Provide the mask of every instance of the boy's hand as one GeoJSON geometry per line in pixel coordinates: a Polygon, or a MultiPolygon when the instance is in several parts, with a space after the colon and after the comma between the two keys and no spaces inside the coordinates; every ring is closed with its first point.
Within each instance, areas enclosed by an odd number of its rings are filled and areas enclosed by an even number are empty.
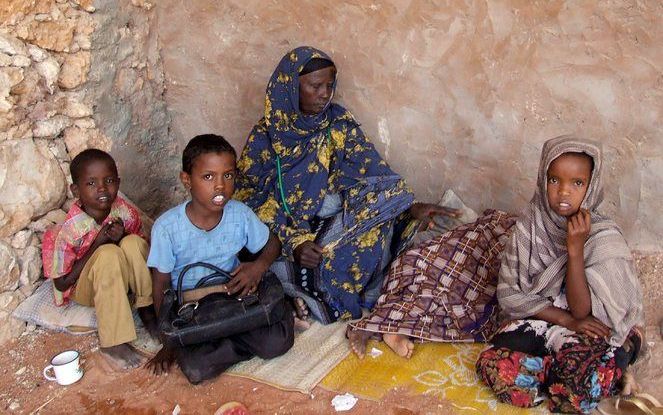
{"type": "Polygon", "coordinates": [[[293,256],[296,262],[302,266],[310,269],[315,268],[321,263],[322,259],[323,248],[317,244],[311,241],[305,241],[296,247],[293,252],[293,256]]]}
{"type": "Polygon", "coordinates": [[[113,223],[108,223],[104,225],[103,225],[93,242],[93,246],[99,247],[100,246],[108,243],[112,243],[112,241],[109,235],[108,236],[108,231],[113,223]]]}
{"type": "Polygon", "coordinates": [[[125,232],[123,222],[119,219],[115,219],[102,226],[93,243],[96,247],[109,243],[118,243],[122,238],[125,232]]]}
{"type": "Polygon", "coordinates": [[[264,273],[268,270],[257,261],[255,262],[249,262],[241,263],[231,274],[233,277],[226,285],[229,294],[234,294],[239,293],[240,298],[241,297],[256,291],[264,273]]]}
{"type": "Polygon", "coordinates": [[[586,209],[581,209],[574,215],[567,218],[567,249],[570,254],[582,252],[585,243],[589,235],[591,228],[591,215],[586,209]]]}
{"type": "Polygon", "coordinates": [[[591,315],[581,319],[576,319],[574,318],[569,320],[565,327],[579,334],[584,334],[594,338],[604,338],[610,336],[611,330],[603,323],[591,315]]]}
{"type": "Polygon", "coordinates": [[[118,218],[119,219],[114,219],[108,223],[108,227],[105,231],[109,238],[113,243],[118,243],[122,238],[124,236],[125,230],[122,220],[118,218]]]}

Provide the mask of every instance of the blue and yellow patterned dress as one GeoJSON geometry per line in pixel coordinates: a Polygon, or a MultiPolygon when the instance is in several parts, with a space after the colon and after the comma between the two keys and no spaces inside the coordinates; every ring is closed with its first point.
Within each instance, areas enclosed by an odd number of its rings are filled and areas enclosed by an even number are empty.
{"type": "Polygon", "coordinates": [[[311,58],[331,59],[324,53],[311,47],[299,47],[285,55],[272,75],[267,87],[264,116],[252,130],[238,162],[239,175],[235,197],[250,206],[280,239],[283,245],[283,254],[290,264],[289,271],[277,273],[290,295],[304,296],[315,317],[324,322],[361,317],[361,307],[372,307],[371,303],[362,294],[371,281],[381,277],[383,252],[390,249],[391,237],[395,224],[407,215],[401,215],[414,203],[414,196],[400,176],[392,171],[365,136],[351,113],[339,105],[330,102],[320,114],[309,116],[303,115],[299,108],[299,72],[311,58]],[[334,216],[335,238],[321,238],[321,228],[312,227],[326,197],[340,196],[342,211],[334,216]],[[315,241],[323,246],[323,260],[317,270],[302,269],[292,262],[293,250],[304,241],[315,241]]]}

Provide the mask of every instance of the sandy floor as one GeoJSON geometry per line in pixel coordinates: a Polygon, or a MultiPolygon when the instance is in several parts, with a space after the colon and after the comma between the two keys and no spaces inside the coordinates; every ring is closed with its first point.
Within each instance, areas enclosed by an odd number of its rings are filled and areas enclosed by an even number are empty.
{"type": "MultiPolygon", "coordinates": [[[[253,414],[318,414],[335,413],[330,403],[335,394],[317,387],[310,395],[283,391],[245,379],[224,375],[213,381],[192,387],[176,367],[168,376],[154,377],[143,369],[125,372],[116,372],[99,353],[95,335],[74,336],[37,330],[8,345],[8,351],[0,356],[0,365],[3,369],[0,381],[0,413],[77,414],[81,413],[110,414],[171,414],[176,405],[180,406],[181,414],[211,414],[226,401],[239,401],[245,404],[253,414]],[[55,353],[71,348],[82,352],[85,375],[81,381],[71,386],[64,387],[45,380],[41,371],[55,353]]],[[[404,390],[394,390],[381,402],[361,400],[350,413],[372,415],[447,414],[452,413],[448,403],[426,396],[412,396],[404,390]]],[[[649,330],[649,355],[636,368],[636,376],[646,391],[661,399],[663,395],[663,342],[657,332],[649,330]]]]}
{"type": "MultiPolygon", "coordinates": [[[[99,353],[95,335],[79,336],[51,333],[37,329],[6,345],[0,357],[0,413],[26,413],[59,414],[96,413],[146,414],[171,413],[178,404],[182,414],[211,414],[226,401],[238,401],[244,403],[253,414],[318,414],[335,413],[330,402],[336,394],[317,388],[309,395],[293,392],[286,392],[248,380],[224,375],[213,381],[192,387],[176,367],[168,376],[155,377],[142,369],[125,372],[116,372],[99,353]],[[45,380],[42,375],[42,370],[54,354],[67,349],[75,349],[81,351],[85,373],[81,381],[71,386],[63,387],[45,380]]],[[[663,254],[637,256],[637,266],[645,287],[644,298],[647,321],[647,351],[635,368],[636,378],[645,391],[663,400],[663,342],[658,325],[663,312],[660,302],[663,281],[660,277],[663,270],[663,254]]],[[[442,414],[453,413],[448,403],[426,396],[412,396],[405,390],[394,390],[381,402],[361,400],[350,413],[375,415],[442,414]]]]}
{"type": "MultiPolygon", "coordinates": [[[[248,380],[224,375],[213,381],[192,387],[176,367],[168,376],[155,377],[142,369],[126,372],[115,372],[99,353],[95,336],[74,336],[37,330],[23,336],[17,341],[8,345],[8,352],[0,355],[0,365],[3,369],[0,381],[0,413],[32,413],[38,409],[41,414],[82,413],[109,414],[148,414],[171,413],[178,403],[182,414],[211,414],[226,401],[238,401],[244,403],[253,414],[316,414],[335,413],[330,402],[336,394],[317,388],[309,395],[293,392],[286,392],[248,380]],[[82,353],[85,376],[76,384],[66,387],[44,380],[42,370],[55,353],[70,348],[77,349],[82,353]]],[[[381,402],[359,401],[351,414],[391,414],[396,415],[449,413],[446,403],[427,396],[410,396],[404,391],[395,390],[381,402]]]]}

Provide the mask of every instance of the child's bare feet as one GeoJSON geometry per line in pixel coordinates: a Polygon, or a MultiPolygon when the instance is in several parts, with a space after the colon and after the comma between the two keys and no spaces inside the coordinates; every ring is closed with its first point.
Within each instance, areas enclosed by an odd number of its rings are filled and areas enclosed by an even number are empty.
{"type": "Polygon", "coordinates": [[[165,374],[169,372],[172,365],[176,359],[176,350],[168,346],[164,346],[155,356],[146,363],[145,368],[149,371],[158,376],[165,374]]]}
{"type": "Polygon", "coordinates": [[[113,364],[122,370],[134,368],[140,366],[143,360],[142,356],[137,353],[132,347],[125,343],[118,345],[109,347],[105,347],[100,348],[101,353],[113,364]]]}
{"type": "Polygon", "coordinates": [[[299,297],[295,297],[292,302],[296,315],[297,319],[298,318],[301,320],[308,320],[309,316],[309,310],[304,300],[305,299],[303,299],[299,297]]]}
{"type": "Polygon", "coordinates": [[[148,332],[154,339],[159,339],[159,330],[158,326],[156,313],[152,304],[148,306],[139,308],[137,310],[140,318],[148,332]]]}
{"type": "Polygon", "coordinates": [[[295,331],[300,332],[302,332],[308,330],[311,326],[311,325],[310,321],[306,320],[302,320],[295,316],[294,319],[294,327],[295,331]]]}
{"type": "Polygon", "coordinates": [[[398,355],[405,358],[409,359],[412,355],[414,347],[414,343],[406,336],[401,334],[383,334],[383,339],[386,344],[398,355]]]}
{"type": "Polygon", "coordinates": [[[305,302],[302,298],[296,297],[297,298],[292,298],[292,302],[294,318],[294,322],[295,330],[301,332],[307,330],[311,325],[309,317],[309,310],[305,302]]]}
{"type": "Polygon", "coordinates": [[[348,326],[346,332],[346,336],[354,353],[362,360],[365,356],[366,352],[366,348],[368,341],[372,335],[372,333],[368,331],[357,329],[349,325],[348,326]]]}
{"type": "Polygon", "coordinates": [[[632,373],[627,369],[624,373],[621,382],[623,386],[620,395],[625,396],[630,396],[640,391],[640,386],[636,381],[632,373]]]}

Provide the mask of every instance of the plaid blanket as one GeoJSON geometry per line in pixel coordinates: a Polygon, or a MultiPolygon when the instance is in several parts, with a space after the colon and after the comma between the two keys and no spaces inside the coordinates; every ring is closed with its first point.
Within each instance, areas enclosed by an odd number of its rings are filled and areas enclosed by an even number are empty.
{"type": "Polygon", "coordinates": [[[358,329],[379,333],[397,333],[428,341],[485,341],[495,330],[497,300],[495,295],[501,256],[516,218],[504,212],[488,210],[474,222],[460,226],[405,252],[394,261],[383,284],[382,292],[372,313],[351,325],[358,329]]]}

